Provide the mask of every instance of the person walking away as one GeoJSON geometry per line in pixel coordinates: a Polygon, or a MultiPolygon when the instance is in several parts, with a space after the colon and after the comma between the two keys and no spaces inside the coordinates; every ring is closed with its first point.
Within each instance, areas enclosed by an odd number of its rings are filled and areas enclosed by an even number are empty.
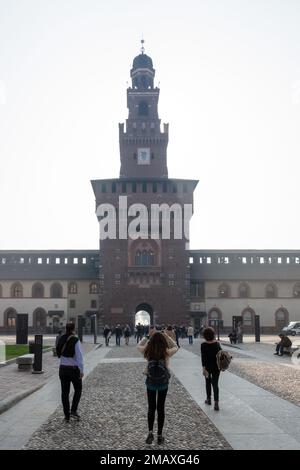
{"type": "Polygon", "coordinates": [[[107,325],[105,325],[103,333],[105,340],[105,345],[108,346],[109,346],[109,341],[111,334],[111,330],[109,326],[107,325]]]}
{"type": "Polygon", "coordinates": [[[187,330],[187,335],[189,340],[189,344],[193,344],[194,328],[190,325],[187,330]]]}
{"type": "Polygon", "coordinates": [[[180,328],[177,325],[173,326],[173,327],[175,334],[177,347],[180,348],[179,340],[180,334],[180,328]]]}
{"type": "Polygon", "coordinates": [[[139,322],[136,326],[137,333],[136,340],[137,338],[137,343],[139,343],[139,342],[143,337],[143,327],[139,322]]]}
{"type": "Polygon", "coordinates": [[[66,323],[66,333],[61,336],[58,342],[56,350],[57,355],[60,359],[59,376],[61,383],[61,395],[64,413],[66,422],[69,422],[70,417],[79,421],[80,417],[77,412],[82,392],[82,379],[84,375],[84,370],[83,359],[80,342],[77,336],[75,336],[75,323],[66,323]],[[70,411],[69,399],[71,382],[74,388],[74,394],[70,411]]]}
{"type": "Polygon", "coordinates": [[[234,329],[231,333],[230,332],[228,336],[230,340],[231,345],[232,344],[236,344],[237,340],[237,334],[235,330],[234,329]]]}
{"type": "Polygon", "coordinates": [[[215,333],[212,327],[208,327],[203,330],[203,336],[205,341],[201,345],[201,354],[203,370],[203,374],[205,378],[206,384],[206,390],[207,398],[204,402],[208,405],[211,405],[211,388],[213,388],[214,400],[214,409],[218,411],[219,409],[219,390],[218,383],[219,379],[220,371],[217,364],[217,356],[218,352],[222,349],[219,342],[215,338],[215,333]]]}
{"type": "Polygon", "coordinates": [[[115,331],[116,339],[116,346],[120,346],[120,342],[122,334],[122,329],[120,325],[121,324],[117,324],[115,331]]]}
{"type": "Polygon", "coordinates": [[[147,444],[151,444],[154,439],[153,430],[155,418],[155,411],[157,410],[158,431],[157,438],[157,444],[164,444],[164,438],[162,434],[165,417],[165,402],[168,390],[170,374],[168,366],[169,358],[179,350],[174,340],[163,332],[159,332],[154,329],[151,330],[149,339],[145,337],[138,344],[138,349],[144,356],[147,361],[147,367],[145,373],[147,375],[145,384],[146,383],[148,403],[148,435],[146,441],[147,444]]]}
{"type": "Polygon", "coordinates": [[[276,355],[282,356],[284,348],[289,348],[293,345],[292,344],[291,340],[287,336],[283,334],[279,334],[278,336],[280,337],[280,341],[276,346],[276,352],[273,354],[276,355]]]}
{"type": "Polygon", "coordinates": [[[55,347],[56,349],[59,341],[59,340],[61,337],[63,333],[63,331],[61,330],[59,330],[56,337],[55,342],[55,347]]]}
{"type": "Polygon", "coordinates": [[[129,346],[129,339],[131,335],[131,330],[129,325],[127,323],[124,330],[125,345],[129,346]]]}
{"type": "Polygon", "coordinates": [[[176,336],[172,326],[170,325],[168,325],[165,331],[165,332],[169,337],[173,339],[174,342],[176,342],[176,336]]]}

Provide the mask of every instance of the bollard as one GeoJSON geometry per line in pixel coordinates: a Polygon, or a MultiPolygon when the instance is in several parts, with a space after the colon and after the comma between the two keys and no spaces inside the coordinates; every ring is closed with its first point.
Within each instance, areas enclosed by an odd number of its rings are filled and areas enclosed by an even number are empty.
{"type": "Polygon", "coordinates": [[[34,354],[34,361],[32,373],[35,374],[40,374],[44,373],[42,366],[43,345],[43,335],[35,335],[34,354]]]}

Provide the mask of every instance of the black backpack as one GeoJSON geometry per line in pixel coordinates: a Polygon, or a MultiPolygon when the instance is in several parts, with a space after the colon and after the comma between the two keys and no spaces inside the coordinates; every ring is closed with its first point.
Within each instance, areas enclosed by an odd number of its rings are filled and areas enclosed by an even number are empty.
{"type": "Polygon", "coordinates": [[[170,373],[168,369],[164,360],[150,360],[148,363],[147,374],[146,385],[156,386],[167,385],[168,385],[170,377],[170,373]]]}
{"type": "Polygon", "coordinates": [[[68,357],[74,357],[75,353],[75,346],[78,340],[78,338],[73,335],[69,335],[63,334],[59,339],[56,348],[57,357],[60,358],[61,356],[68,357]]]}

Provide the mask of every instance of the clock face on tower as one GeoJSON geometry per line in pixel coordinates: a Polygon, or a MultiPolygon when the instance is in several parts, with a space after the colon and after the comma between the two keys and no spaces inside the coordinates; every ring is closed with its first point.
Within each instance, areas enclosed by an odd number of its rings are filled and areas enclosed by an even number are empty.
{"type": "Polygon", "coordinates": [[[138,156],[137,161],[139,165],[149,165],[150,163],[150,148],[138,148],[137,155],[138,156]]]}

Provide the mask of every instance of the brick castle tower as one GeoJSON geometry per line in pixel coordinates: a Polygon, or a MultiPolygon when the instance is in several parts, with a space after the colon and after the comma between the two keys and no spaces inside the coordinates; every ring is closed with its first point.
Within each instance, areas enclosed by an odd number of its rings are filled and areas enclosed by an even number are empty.
{"type": "MultiPolygon", "coordinates": [[[[167,157],[168,135],[168,124],[164,124],[162,132],[158,113],[159,89],[154,86],[155,71],[152,60],[145,52],[143,45],[141,52],[134,60],[131,72],[132,86],[127,89],[127,105],[129,112],[126,124],[119,124],[120,159],[121,163],[119,179],[92,180],[92,184],[96,200],[96,210],[100,205],[109,204],[115,209],[116,227],[115,237],[100,240],[99,325],[107,323],[111,325],[129,323],[132,327],[135,322],[135,314],[141,310],[149,313],[151,323],[162,324],[178,324],[185,323],[189,312],[190,292],[189,254],[187,248],[187,240],[183,235],[180,239],[176,233],[175,222],[183,227],[184,222],[180,220],[180,211],[189,205],[192,216],[193,192],[198,180],[168,179],[167,157]],[[156,217],[156,229],[151,231],[151,208],[153,204],[170,209],[156,217]],[[134,203],[148,209],[148,222],[142,221],[138,223],[137,219],[144,211],[137,212],[140,206],[135,206],[133,213],[131,208],[134,203]],[[135,218],[135,225],[140,232],[140,236],[132,238],[127,236],[127,229],[135,218]],[[163,224],[168,222],[170,217],[170,236],[165,236],[163,224]]],[[[101,213],[97,212],[99,221],[108,216],[108,212],[101,213]]]]}

